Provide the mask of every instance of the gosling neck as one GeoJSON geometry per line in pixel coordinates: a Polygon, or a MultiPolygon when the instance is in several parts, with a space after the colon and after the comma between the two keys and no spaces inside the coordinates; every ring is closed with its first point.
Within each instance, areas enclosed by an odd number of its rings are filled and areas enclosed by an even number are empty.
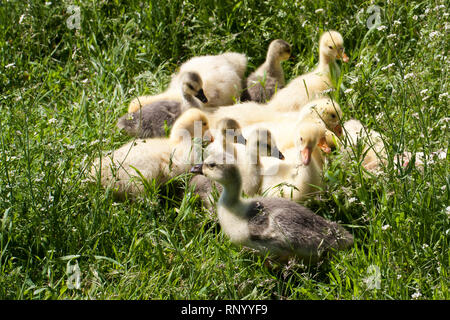
{"type": "Polygon", "coordinates": [[[277,74],[283,72],[283,70],[281,64],[281,59],[270,52],[268,52],[266,59],[266,64],[268,67],[268,73],[271,74],[277,74]]]}
{"type": "Polygon", "coordinates": [[[330,65],[335,63],[335,61],[336,59],[330,56],[329,56],[322,52],[320,52],[319,60],[318,71],[329,73],[330,71],[330,65]]]}
{"type": "Polygon", "coordinates": [[[237,173],[233,180],[228,183],[222,185],[224,188],[219,200],[219,203],[223,206],[227,208],[231,208],[240,205],[242,201],[241,199],[242,179],[240,173],[236,167],[237,173]]]}
{"type": "Polygon", "coordinates": [[[197,108],[201,109],[202,105],[200,103],[198,99],[197,99],[192,95],[188,93],[182,92],[182,107],[181,105],[182,111],[185,111],[190,108],[197,108]]]}

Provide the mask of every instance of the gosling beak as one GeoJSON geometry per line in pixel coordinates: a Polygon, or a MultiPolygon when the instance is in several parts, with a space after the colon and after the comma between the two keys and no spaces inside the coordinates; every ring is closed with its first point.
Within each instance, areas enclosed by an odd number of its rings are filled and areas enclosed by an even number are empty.
{"type": "Polygon", "coordinates": [[[342,131],[342,126],[340,124],[336,125],[333,129],[333,132],[339,137],[341,137],[343,132],[342,131]]]}
{"type": "Polygon", "coordinates": [[[203,174],[202,168],[202,164],[198,164],[194,166],[190,169],[191,174],[192,173],[197,174],[203,174]]]}
{"type": "Polygon", "coordinates": [[[305,147],[301,152],[303,163],[305,165],[309,165],[309,164],[311,160],[311,149],[309,147],[305,147]]]}
{"type": "Polygon", "coordinates": [[[245,138],[242,134],[240,134],[234,137],[234,143],[239,143],[245,145],[247,144],[247,140],[245,138]]]}
{"type": "Polygon", "coordinates": [[[325,137],[322,137],[319,141],[318,145],[322,151],[328,154],[331,153],[331,149],[329,145],[327,144],[326,139],[325,137]]]}
{"type": "Polygon", "coordinates": [[[214,138],[210,131],[208,130],[204,133],[204,137],[203,140],[210,143],[214,142],[214,138]]]}
{"type": "Polygon", "coordinates": [[[341,60],[345,63],[347,63],[349,61],[349,57],[347,56],[345,52],[343,52],[340,58],[341,58],[341,60]]]}
{"type": "Polygon", "coordinates": [[[205,95],[203,89],[200,89],[195,97],[199,99],[202,103],[207,103],[208,101],[207,97],[205,95]]]}
{"type": "Polygon", "coordinates": [[[277,158],[281,160],[284,160],[285,158],[284,156],[279,149],[275,146],[276,147],[272,147],[271,152],[271,157],[273,157],[277,158]]]}

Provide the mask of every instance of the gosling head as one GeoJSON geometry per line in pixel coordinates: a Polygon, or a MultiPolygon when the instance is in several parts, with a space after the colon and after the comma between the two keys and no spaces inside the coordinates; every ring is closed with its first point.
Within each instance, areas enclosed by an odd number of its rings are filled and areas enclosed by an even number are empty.
{"type": "Polygon", "coordinates": [[[302,162],[305,166],[309,165],[311,161],[311,157],[312,153],[317,146],[327,153],[331,152],[331,148],[327,145],[326,136],[326,130],[324,125],[314,122],[306,122],[301,124],[298,128],[297,135],[295,142],[298,149],[299,149],[302,162]]]}
{"type": "Polygon", "coordinates": [[[240,124],[235,119],[229,118],[224,118],[219,121],[217,125],[219,133],[223,140],[224,145],[227,143],[229,138],[233,138],[232,143],[235,143],[246,144],[246,140],[242,134],[242,132],[240,124]]]}
{"type": "Polygon", "coordinates": [[[204,112],[198,109],[192,108],[184,112],[175,122],[171,131],[170,138],[171,142],[177,143],[183,141],[192,141],[193,138],[198,138],[212,142],[213,138],[209,130],[209,122],[207,117],[204,112]]]}
{"type": "Polygon", "coordinates": [[[291,46],[285,41],[281,39],[276,39],[271,42],[269,46],[268,53],[268,57],[272,57],[276,59],[276,60],[283,61],[288,60],[291,54],[291,46]]]}
{"type": "Polygon", "coordinates": [[[305,107],[305,112],[308,112],[304,119],[315,119],[323,121],[327,128],[335,133],[338,137],[342,137],[342,128],[341,123],[342,115],[342,111],[339,105],[334,101],[328,98],[321,98],[323,99],[318,99],[311,102],[305,107]]]}
{"type": "Polygon", "coordinates": [[[254,148],[254,152],[251,154],[262,156],[268,156],[277,158],[283,160],[285,159],[284,155],[280,151],[277,146],[275,140],[272,136],[270,130],[263,128],[258,128],[251,133],[249,137],[248,148],[254,148]]]}
{"type": "Polygon", "coordinates": [[[204,175],[212,180],[217,182],[225,186],[241,187],[240,186],[242,182],[240,173],[238,168],[232,161],[228,161],[216,155],[212,155],[206,158],[202,164],[198,164],[191,168],[190,172],[196,174],[200,174],[204,175]]]}
{"type": "Polygon", "coordinates": [[[208,101],[207,97],[205,95],[202,86],[203,88],[203,83],[201,78],[198,73],[194,72],[185,72],[181,75],[181,79],[182,89],[183,93],[189,95],[194,96],[199,99],[202,103],[207,103],[208,101]]]}
{"type": "Polygon", "coordinates": [[[344,41],[342,36],[339,32],[330,30],[331,31],[326,31],[321,35],[320,42],[320,49],[321,55],[323,55],[331,60],[340,59],[344,62],[349,62],[349,57],[345,54],[344,49],[344,41]]]}

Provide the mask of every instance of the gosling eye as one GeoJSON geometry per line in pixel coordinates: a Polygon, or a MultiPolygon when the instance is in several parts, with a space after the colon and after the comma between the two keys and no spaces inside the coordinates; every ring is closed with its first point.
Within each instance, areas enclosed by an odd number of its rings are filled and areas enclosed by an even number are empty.
{"type": "Polygon", "coordinates": [[[333,47],[331,46],[329,46],[329,49],[333,49],[333,47]]]}
{"type": "Polygon", "coordinates": [[[188,88],[193,91],[195,91],[195,90],[191,84],[187,84],[188,88]]]}
{"type": "Polygon", "coordinates": [[[335,116],[337,115],[333,114],[331,116],[333,119],[337,117],[335,116]]]}
{"type": "Polygon", "coordinates": [[[209,163],[208,162],[207,167],[211,169],[216,167],[217,165],[217,164],[213,162],[214,163],[209,163]]]}

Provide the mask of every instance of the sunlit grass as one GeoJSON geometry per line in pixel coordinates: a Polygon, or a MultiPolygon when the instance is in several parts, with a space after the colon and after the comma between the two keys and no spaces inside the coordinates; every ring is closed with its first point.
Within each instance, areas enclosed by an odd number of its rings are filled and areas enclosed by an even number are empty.
{"type": "Polygon", "coordinates": [[[448,76],[448,9],[443,1],[394,3],[379,1],[381,25],[369,30],[366,23],[373,12],[367,12],[372,2],[282,1],[249,1],[219,4],[215,1],[130,1],[122,5],[111,2],[85,1],[72,4],[80,6],[81,22],[79,29],[70,29],[66,22],[70,15],[66,5],[57,3],[10,1],[0,5],[0,113],[0,220],[0,299],[293,299],[448,299],[449,186],[448,156],[442,161],[430,156],[433,151],[447,151],[449,139],[448,76]],[[325,29],[336,29],[343,34],[350,63],[342,66],[341,88],[333,93],[343,109],[345,119],[356,118],[369,128],[383,134],[390,160],[377,176],[365,172],[358,163],[361,151],[357,149],[350,162],[335,153],[325,172],[327,190],[320,199],[306,202],[318,215],[342,222],[355,238],[355,246],[317,267],[291,265],[269,269],[262,258],[232,245],[220,231],[216,218],[204,210],[187,187],[187,176],[158,189],[149,182],[146,195],[137,201],[116,202],[111,193],[88,181],[87,174],[91,161],[103,152],[120,146],[130,139],[117,131],[115,124],[135,96],[163,91],[180,64],[195,55],[220,53],[229,50],[246,53],[249,58],[249,73],[262,62],[271,39],[281,38],[292,44],[294,59],[283,64],[287,80],[312,69],[317,62],[319,34],[325,29]],[[427,154],[423,168],[396,166],[394,158],[405,151],[427,154]],[[81,283],[79,289],[72,287],[68,266],[79,265],[81,283]],[[371,270],[379,271],[379,287],[370,286],[371,270]]]}

